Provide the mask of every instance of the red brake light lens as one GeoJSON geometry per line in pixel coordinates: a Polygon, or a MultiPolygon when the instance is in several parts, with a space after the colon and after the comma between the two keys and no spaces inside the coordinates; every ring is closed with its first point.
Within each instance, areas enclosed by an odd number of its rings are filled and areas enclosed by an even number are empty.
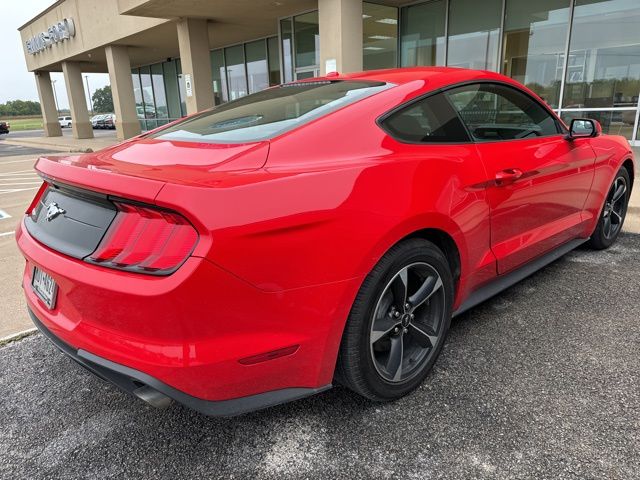
{"type": "Polygon", "coordinates": [[[43,196],[49,185],[46,181],[44,181],[37,192],[31,203],[27,209],[25,213],[29,216],[33,214],[35,210],[38,206],[43,196]]]}
{"type": "Polygon", "coordinates": [[[146,273],[163,274],[172,273],[183,263],[193,250],[198,238],[196,230],[185,218],[176,213],[159,210],[147,207],[117,202],[118,213],[98,247],[87,259],[88,261],[113,268],[146,273]]]}

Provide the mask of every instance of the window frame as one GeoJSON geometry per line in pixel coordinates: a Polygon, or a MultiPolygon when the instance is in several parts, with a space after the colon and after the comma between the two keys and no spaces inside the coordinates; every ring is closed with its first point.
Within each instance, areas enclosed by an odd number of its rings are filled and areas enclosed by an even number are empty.
{"type": "Polygon", "coordinates": [[[441,90],[429,92],[416,98],[412,99],[389,111],[376,119],[377,125],[389,136],[400,143],[412,145],[464,145],[473,143],[473,139],[467,127],[460,117],[457,111],[446,96],[444,90],[440,89],[441,90]],[[416,141],[400,138],[386,126],[386,122],[395,115],[404,111],[412,108],[419,103],[441,94],[443,99],[448,105],[451,110],[460,123],[467,138],[465,141],[416,141]]]}
{"type": "Polygon", "coordinates": [[[475,79],[473,80],[467,80],[435,89],[417,96],[392,108],[378,117],[375,122],[379,128],[396,141],[403,144],[428,146],[451,145],[486,144],[519,141],[530,141],[534,139],[551,138],[558,136],[565,137],[568,133],[568,129],[564,123],[550,106],[541,101],[527,91],[506,81],[495,79],[475,79]],[[384,122],[387,118],[400,111],[428,97],[439,94],[444,94],[448,91],[453,89],[476,84],[492,84],[507,87],[517,91],[524,95],[534,102],[541,106],[546,112],[550,114],[558,130],[557,134],[531,138],[526,138],[502,140],[495,140],[479,141],[475,139],[457,110],[445,94],[446,100],[454,111],[465,129],[469,140],[465,142],[416,142],[400,139],[390,133],[384,126],[384,122]]]}

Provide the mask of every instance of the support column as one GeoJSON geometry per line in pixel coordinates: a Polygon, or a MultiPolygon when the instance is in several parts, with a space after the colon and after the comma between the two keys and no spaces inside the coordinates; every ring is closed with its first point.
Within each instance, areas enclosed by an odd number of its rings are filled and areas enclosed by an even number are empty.
{"type": "Polygon", "coordinates": [[[180,57],[183,77],[185,81],[187,90],[186,101],[187,113],[192,114],[214,106],[214,101],[207,20],[201,19],[186,18],[178,21],[177,28],[180,57]]]}
{"type": "Polygon", "coordinates": [[[137,115],[131,71],[130,60],[126,46],[108,45],[105,50],[112,94],[116,119],[116,135],[119,140],[124,140],[140,134],[141,130],[137,115]]]}
{"type": "Polygon", "coordinates": [[[318,0],[319,16],[320,60],[320,67],[321,75],[328,73],[327,68],[342,73],[361,71],[363,67],[363,43],[362,0],[318,0]]]}
{"type": "Polygon", "coordinates": [[[90,123],[80,65],[76,62],[62,62],[62,65],[72,120],[72,124],[73,136],[77,139],[94,138],[93,131],[90,123]]]}
{"type": "Polygon", "coordinates": [[[62,131],[58,119],[58,112],[51,81],[50,72],[46,71],[34,71],[42,113],[45,136],[49,137],[62,136],[62,131]]]}

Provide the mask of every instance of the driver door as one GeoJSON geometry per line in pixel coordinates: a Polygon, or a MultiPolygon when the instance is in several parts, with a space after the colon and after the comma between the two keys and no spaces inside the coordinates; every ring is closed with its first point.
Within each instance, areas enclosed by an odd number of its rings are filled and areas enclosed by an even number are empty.
{"type": "Polygon", "coordinates": [[[491,213],[491,248],[497,259],[498,273],[506,273],[576,237],[583,235],[586,218],[583,218],[583,208],[593,179],[595,155],[586,138],[567,142],[563,131],[555,117],[535,99],[512,86],[498,83],[479,83],[448,90],[447,95],[471,134],[489,177],[486,187],[491,213]]]}

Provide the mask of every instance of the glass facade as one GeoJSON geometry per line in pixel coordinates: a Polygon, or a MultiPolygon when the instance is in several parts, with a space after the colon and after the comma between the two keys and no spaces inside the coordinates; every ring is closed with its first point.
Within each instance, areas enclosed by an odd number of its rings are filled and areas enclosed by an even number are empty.
{"type": "Polygon", "coordinates": [[[179,81],[181,76],[179,72],[179,59],[132,69],[132,76],[137,115],[142,130],[150,130],[186,115],[186,107],[181,102],[179,81]]]}
{"type": "Polygon", "coordinates": [[[502,6],[502,0],[483,0],[482,8],[477,8],[477,0],[450,0],[449,11],[447,61],[449,66],[496,71],[498,64],[498,54],[500,42],[500,18],[502,6]],[[468,14],[473,11],[473,15],[468,14]]]}
{"type": "Polygon", "coordinates": [[[234,100],[248,94],[248,89],[245,62],[244,50],[243,45],[237,45],[235,46],[224,48],[224,53],[228,88],[229,100],[234,100]]]}
{"type": "Polygon", "coordinates": [[[561,83],[570,16],[570,0],[544,0],[533,2],[529,0],[506,0],[504,35],[504,57],[502,72],[527,86],[547,101],[554,109],[559,105],[561,83]]]}
{"type": "Polygon", "coordinates": [[[280,58],[278,40],[276,36],[211,51],[211,62],[214,99],[216,105],[245,96],[250,93],[254,93],[281,82],[280,75],[280,58]]]}
{"type": "Polygon", "coordinates": [[[363,4],[363,66],[364,70],[370,70],[396,67],[397,63],[398,33],[398,8],[365,2],[363,4]]]}
{"type": "Polygon", "coordinates": [[[280,37],[282,45],[282,68],[283,74],[282,79],[284,83],[287,83],[293,81],[293,74],[294,70],[293,59],[293,22],[291,18],[280,20],[280,37]]]}
{"type": "MultiPolygon", "coordinates": [[[[443,65],[499,71],[521,82],[538,94],[567,121],[580,117],[594,118],[600,121],[605,132],[622,135],[640,144],[640,126],[636,122],[640,89],[640,0],[477,0],[431,0],[400,8],[399,51],[398,66],[443,65]]],[[[363,26],[368,24],[365,12],[363,26]]]]}
{"type": "Polygon", "coordinates": [[[246,58],[246,63],[248,86],[249,93],[254,93],[269,87],[269,71],[267,63],[267,43],[263,40],[257,41],[245,44],[246,58]]]}
{"type": "Polygon", "coordinates": [[[318,11],[313,11],[280,20],[280,36],[282,52],[282,61],[283,79],[285,83],[294,80],[318,76],[320,71],[319,60],[319,24],[318,11]]]}
{"type": "Polygon", "coordinates": [[[567,68],[563,107],[609,108],[622,107],[633,107],[637,105],[640,86],[640,0],[612,0],[595,2],[591,0],[576,0],[569,52],[569,64],[567,68]]]}
{"type": "Polygon", "coordinates": [[[211,52],[212,84],[213,84],[214,100],[215,105],[228,101],[226,76],[223,50],[215,50],[211,52]]]}
{"type": "Polygon", "coordinates": [[[400,33],[401,43],[401,66],[429,66],[445,64],[445,30],[447,1],[443,0],[437,0],[402,8],[400,33]]]}

